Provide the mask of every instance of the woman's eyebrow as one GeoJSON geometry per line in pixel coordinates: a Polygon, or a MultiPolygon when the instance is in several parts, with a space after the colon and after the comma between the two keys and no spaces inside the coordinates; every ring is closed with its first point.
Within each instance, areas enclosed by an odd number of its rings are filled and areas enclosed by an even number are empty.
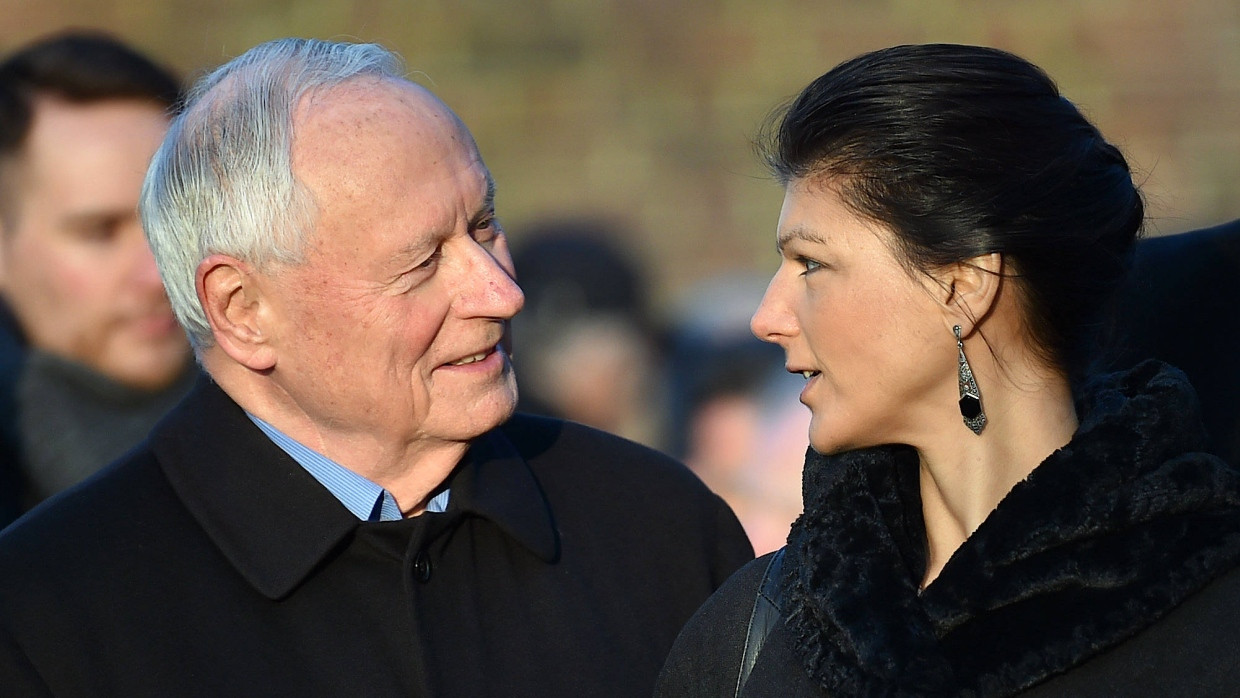
{"type": "Polygon", "coordinates": [[[795,227],[780,231],[777,237],[776,248],[778,252],[782,254],[784,247],[790,242],[795,239],[803,240],[811,243],[820,244],[825,244],[826,240],[821,234],[814,230],[801,226],[793,226],[795,227]]]}

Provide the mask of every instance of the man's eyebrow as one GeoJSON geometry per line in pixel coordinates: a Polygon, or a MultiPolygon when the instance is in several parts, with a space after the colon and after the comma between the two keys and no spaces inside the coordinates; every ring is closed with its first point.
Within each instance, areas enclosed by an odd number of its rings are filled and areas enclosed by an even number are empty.
{"type": "Polygon", "coordinates": [[[802,226],[797,226],[780,231],[777,237],[776,248],[778,253],[782,254],[784,247],[793,240],[797,239],[816,244],[826,244],[826,238],[816,231],[802,226]]]}
{"type": "Polygon", "coordinates": [[[495,182],[489,171],[486,176],[486,195],[480,207],[474,217],[475,222],[485,216],[493,210],[496,190],[495,182]]]}
{"type": "Polygon", "coordinates": [[[438,244],[435,240],[425,238],[408,243],[388,257],[383,260],[382,267],[402,270],[425,256],[438,244]]]}

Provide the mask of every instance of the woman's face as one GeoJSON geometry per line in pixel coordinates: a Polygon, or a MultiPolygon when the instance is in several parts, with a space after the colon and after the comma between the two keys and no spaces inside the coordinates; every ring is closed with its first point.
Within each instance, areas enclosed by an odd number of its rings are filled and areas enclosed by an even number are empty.
{"type": "Polygon", "coordinates": [[[750,325],[759,339],[778,344],[786,351],[786,369],[809,376],[799,399],[811,410],[810,443],[818,452],[830,453],[886,443],[916,443],[917,432],[942,423],[945,415],[957,421],[956,344],[934,280],[907,272],[893,252],[891,232],[850,212],[831,185],[818,181],[794,180],[787,188],[779,222],[777,244],[782,261],[750,325]]]}

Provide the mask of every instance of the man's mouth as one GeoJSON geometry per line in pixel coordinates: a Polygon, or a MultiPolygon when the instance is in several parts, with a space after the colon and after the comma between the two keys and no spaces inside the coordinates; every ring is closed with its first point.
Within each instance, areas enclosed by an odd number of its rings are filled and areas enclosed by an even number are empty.
{"type": "Polygon", "coordinates": [[[800,373],[806,380],[812,379],[811,378],[820,374],[820,371],[808,370],[803,370],[794,372],[800,373]]]}
{"type": "Polygon", "coordinates": [[[488,357],[494,350],[490,349],[452,362],[446,365],[453,366],[463,366],[481,361],[488,357]]]}
{"type": "Polygon", "coordinates": [[[179,334],[179,329],[174,315],[170,312],[156,312],[133,316],[128,319],[129,327],[144,336],[161,336],[175,333],[179,334]]]}

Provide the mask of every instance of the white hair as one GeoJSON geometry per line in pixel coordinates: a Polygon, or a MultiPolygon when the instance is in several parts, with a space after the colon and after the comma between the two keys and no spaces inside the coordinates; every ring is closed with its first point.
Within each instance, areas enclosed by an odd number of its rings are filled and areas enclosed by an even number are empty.
{"type": "Polygon", "coordinates": [[[292,173],[293,114],[304,95],[357,77],[400,78],[405,73],[401,59],[381,46],[289,38],[261,44],[213,71],[191,89],[184,109],[174,120],[146,175],[139,206],[142,222],[173,309],[196,352],[213,344],[211,329],[196,293],[195,280],[198,264],[212,254],[226,254],[261,268],[271,263],[297,264],[304,259],[305,239],[315,220],[313,196],[292,173]]]}

